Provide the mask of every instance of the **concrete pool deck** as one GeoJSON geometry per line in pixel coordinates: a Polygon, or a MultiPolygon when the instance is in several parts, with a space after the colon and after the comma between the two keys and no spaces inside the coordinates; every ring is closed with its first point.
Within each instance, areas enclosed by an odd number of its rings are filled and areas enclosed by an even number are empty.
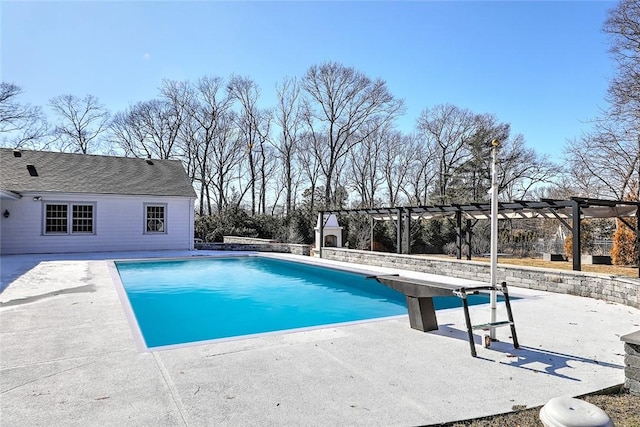
{"type": "MultiPolygon", "coordinates": [[[[624,381],[624,351],[620,336],[637,330],[640,325],[639,309],[593,299],[522,289],[510,283],[510,293],[521,298],[512,302],[521,349],[513,349],[507,327],[496,330],[499,341],[483,349],[480,334],[476,334],[478,358],[470,357],[462,308],[438,311],[439,331],[425,333],[410,329],[407,316],[394,319],[212,343],[155,352],[139,352],[105,260],[111,259],[207,255],[207,251],[175,252],[0,256],[3,291],[0,295],[0,425],[56,426],[91,425],[109,426],[312,425],[357,425],[406,426],[437,424],[507,412],[515,408],[539,406],[560,395],[576,396],[618,385],[624,381]]],[[[488,306],[470,307],[475,323],[489,317],[488,306]]],[[[392,270],[360,265],[361,269],[386,273],[392,270]]],[[[498,315],[502,317],[504,305],[499,303],[498,315]]]]}

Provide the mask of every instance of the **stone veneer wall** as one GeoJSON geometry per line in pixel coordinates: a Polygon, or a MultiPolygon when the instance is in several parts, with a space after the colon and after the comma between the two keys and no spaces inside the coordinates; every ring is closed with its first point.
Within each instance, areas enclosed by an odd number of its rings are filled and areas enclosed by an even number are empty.
{"type": "MultiPolygon", "coordinates": [[[[512,266],[498,263],[497,282],[505,282],[510,286],[595,298],[640,308],[640,280],[635,278],[571,271],[566,271],[532,267],[512,266]]],[[[322,257],[326,259],[384,267],[402,269],[488,282],[490,281],[490,263],[464,260],[435,258],[423,256],[364,251],[340,248],[322,248],[322,257]]]]}
{"type": "Polygon", "coordinates": [[[264,239],[248,237],[240,236],[223,236],[223,242],[226,243],[252,244],[264,244],[281,243],[277,240],[269,239],[264,239]]]}
{"type": "Polygon", "coordinates": [[[640,397],[640,331],[638,331],[633,333],[622,336],[621,339],[624,343],[625,355],[625,388],[629,390],[629,392],[640,397]]]}
{"type": "Polygon", "coordinates": [[[274,240],[262,239],[234,236],[223,236],[224,242],[202,243],[195,243],[195,249],[204,250],[239,251],[273,252],[284,253],[291,253],[297,255],[309,256],[311,251],[311,245],[283,243],[278,242],[274,240]]]}

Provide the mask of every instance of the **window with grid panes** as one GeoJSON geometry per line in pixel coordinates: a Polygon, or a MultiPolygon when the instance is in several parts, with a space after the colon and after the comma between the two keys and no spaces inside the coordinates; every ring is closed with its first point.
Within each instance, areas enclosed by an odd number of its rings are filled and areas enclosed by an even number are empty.
{"type": "Polygon", "coordinates": [[[72,205],[72,233],[93,233],[93,205],[72,205]]]}
{"type": "Polygon", "coordinates": [[[94,216],[95,208],[94,204],[55,203],[54,203],[48,203],[45,205],[44,234],[94,234],[95,230],[94,228],[95,220],[94,216]]]}
{"type": "Polygon", "coordinates": [[[45,223],[45,233],[67,233],[68,229],[68,206],[65,204],[46,204],[45,223]]]}
{"type": "Polygon", "coordinates": [[[146,233],[165,233],[165,205],[146,205],[146,233]]]}

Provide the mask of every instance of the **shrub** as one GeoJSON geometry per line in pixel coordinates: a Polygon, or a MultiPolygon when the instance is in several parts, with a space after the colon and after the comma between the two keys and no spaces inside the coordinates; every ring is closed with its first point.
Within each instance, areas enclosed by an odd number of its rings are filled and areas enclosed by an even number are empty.
{"type": "MultiPolygon", "coordinates": [[[[617,227],[613,237],[613,245],[611,251],[612,263],[615,265],[627,266],[634,265],[638,265],[639,261],[639,257],[635,233],[626,225],[621,221],[617,219],[617,227]]],[[[637,219],[628,219],[627,222],[635,228],[637,219]]]]}
{"type": "MultiPolygon", "coordinates": [[[[636,238],[635,232],[631,229],[619,219],[616,222],[616,230],[613,237],[613,245],[611,251],[612,263],[615,265],[640,265],[640,257],[638,245],[636,238]]],[[[632,201],[640,201],[639,189],[637,185],[633,185],[629,192],[625,197],[625,200],[632,201]]],[[[639,218],[629,218],[625,221],[637,231],[638,229],[637,222],[639,218]]]]}
{"type": "Polygon", "coordinates": [[[202,239],[206,242],[219,242],[223,241],[223,236],[228,235],[274,239],[285,239],[288,233],[281,218],[268,215],[264,215],[250,216],[246,210],[236,207],[230,207],[221,212],[220,214],[197,216],[195,222],[195,237],[202,239]]]}
{"type": "MultiPolygon", "coordinates": [[[[596,220],[583,220],[581,223],[581,253],[589,253],[593,252],[595,246],[594,237],[594,233],[599,232],[600,221],[596,220]]],[[[573,258],[573,232],[565,238],[564,247],[564,251],[567,258],[573,258]]]]}

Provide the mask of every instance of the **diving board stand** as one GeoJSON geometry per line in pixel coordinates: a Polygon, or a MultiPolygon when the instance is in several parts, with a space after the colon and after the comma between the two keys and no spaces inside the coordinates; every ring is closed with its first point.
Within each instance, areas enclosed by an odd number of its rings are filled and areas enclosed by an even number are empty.
{"type": "Polygon", "coordinates": [[[461,286],[442,282],[428,281],[396,275],[386,275],[370,276],[380,283],[404,294],[406,298],[410,323],[411,328],[425,332],[439,329],[432,297],[445,296],[456,296],[462,300],[472,357],[476,357],[476,353],[473,336],[473,330],[489,330],[504,326],[510,326],[514,347],[519,348],[507,287],[505,281],[498,286],[461,286]],[[477,294],[483,291],[496,291],[503,294],[507,312],[508,320],[486,323],[478,325],[472,325],[469,312],[468,296],[477,294]]]}
{"type": "Polygon", "coordinates": [[[425,332],[439,329],[433,302],[433,297],[442,296],[453,296],[455,291],[459,289],[459,285],[448,284],[440,282],[427,281],[404,277],[397,275],[380,275],[378,276],[373,276],[378,282],[398,291],[405,295],[408,308],[410,324],[412,328],[425,332]]]}

